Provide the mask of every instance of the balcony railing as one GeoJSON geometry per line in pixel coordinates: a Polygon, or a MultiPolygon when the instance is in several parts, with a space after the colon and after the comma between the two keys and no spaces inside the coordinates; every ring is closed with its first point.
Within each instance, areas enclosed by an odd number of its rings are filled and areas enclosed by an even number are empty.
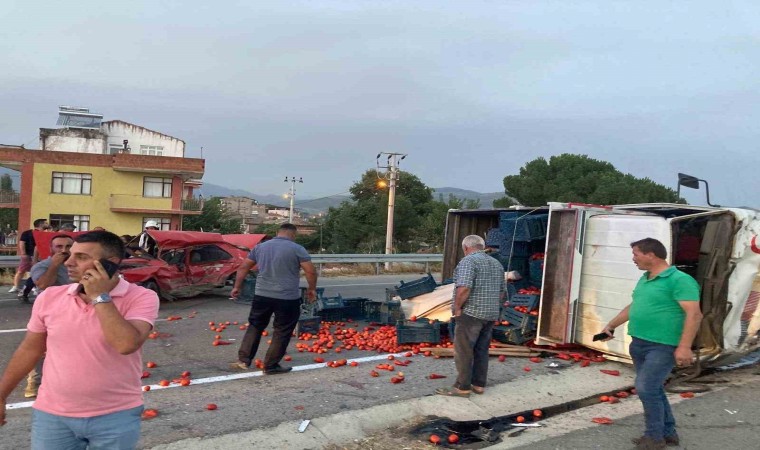
{"type": "Polygon", "coordinates": [[[201,211],[203,207],[204,203],[204,199],[202,198],[188,198],[182,200],[181,209],[185,211],[201,211]]]}
{"type": "Polygon", "coordinates": [[[20,204],[20,194],[16,192],[6,191],[0,191],[0,204],[20,204]]]}

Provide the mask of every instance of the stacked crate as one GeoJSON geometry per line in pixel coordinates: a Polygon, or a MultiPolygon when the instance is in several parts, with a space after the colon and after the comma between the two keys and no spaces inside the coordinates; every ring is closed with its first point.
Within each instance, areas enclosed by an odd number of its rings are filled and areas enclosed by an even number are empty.
{"type": "Polygon", "coordinates": [[[523,215],[520,211],[500,212],[499,227],[490,229],[486,236],[486,245],[497,251],[492,251],[491,256],[497,259],[507,271],[517,270],[524,278],[529,279],[529,256],[533,254],[544,250],[544,242],[548,221],[548,214],[523,215]]]}

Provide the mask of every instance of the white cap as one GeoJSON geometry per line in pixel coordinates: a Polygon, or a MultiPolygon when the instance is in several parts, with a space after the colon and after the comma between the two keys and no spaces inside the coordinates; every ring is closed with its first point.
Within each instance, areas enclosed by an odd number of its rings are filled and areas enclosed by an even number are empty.
{"type": "Polygon", "coordinates": [[[156,221],[152,220],[146,221],[145,228],[152,227],[159,228],[159,227],[156,221]]]}

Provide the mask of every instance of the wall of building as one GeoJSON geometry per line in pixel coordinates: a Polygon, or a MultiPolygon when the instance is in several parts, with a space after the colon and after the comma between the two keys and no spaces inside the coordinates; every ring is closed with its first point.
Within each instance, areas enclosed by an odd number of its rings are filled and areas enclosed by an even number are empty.
{"type": "Polygon", "coordinates": [[[43,129],[40,129],[40,148],[44,150],[53,151],[60,151],[81,153],[100,154],[107,153],[107,148],[106,144],[107,136],[99,130],[79,129],[43,129]]]}
{"type": "MultiPolygon", "coordinates": [[[[34,165],[33,176],[34,182],[32,187],[31,220],[38,218],[48,218],[50,214],[90,215],[90,229],[99,226],[118,234],[138,234],[142,229],[142,217],[171,217],[171,214],[141,213],[117,213],[110,210],[112,206],[126,208],[170,210],[172,206],[172,198],[142,198],[144,173],[115,171],[109,167],[101,167],[38,163],[34,165]],[[52,175],[53,171],[61,172],[88,173],[92,175],[91,195],[85,195],[52,193],[52,175]]],[[[151,176],[172,178],[171,175],[148,174],[151,176]]],[[[179,193],[172,192],[174,197],[179,193]]]]}
{"type": "Polygon", "coordinates": [[[141,154],[141,146],[156,146],[164,148],[161,156],[178,157],[184,157],[185,144],[184,141],[135,125],[120,121],[109,121],[103,123],[101,127],[102,131],[108,135],[106,148],[110,148],[113,145],[123,148],[123,141],[128,139],[132,154],[141,154]]]}

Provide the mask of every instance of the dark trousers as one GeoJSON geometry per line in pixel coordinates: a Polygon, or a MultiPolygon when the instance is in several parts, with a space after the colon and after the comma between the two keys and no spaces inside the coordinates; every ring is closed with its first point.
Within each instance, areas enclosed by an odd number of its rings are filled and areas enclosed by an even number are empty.
{"type": "Polygon", "coordinates": [[[248,321],[250,325],[245,334],[240,346],[238,353],[239,360],[250,365],[256,355],[261,339],[262,332],[268,327],[272,315],[274,315],[272,343],[267,351],[264,361],[264,369],[267,370],[276,367],[285,354],[293,332],[300,316],[300,299],[286,300],[254,295],[248,321]]]}
{"type": "Polygon", "coordinates": [[[484,320],[463,314],[456,318],[454,346],[455,352],[455,363],[458,375],[455,387],[462,390],[470,390],[473,385],[480,387],[486,387],[489,358],[488,353],[494,324],[493,320],[484,320]]]}

